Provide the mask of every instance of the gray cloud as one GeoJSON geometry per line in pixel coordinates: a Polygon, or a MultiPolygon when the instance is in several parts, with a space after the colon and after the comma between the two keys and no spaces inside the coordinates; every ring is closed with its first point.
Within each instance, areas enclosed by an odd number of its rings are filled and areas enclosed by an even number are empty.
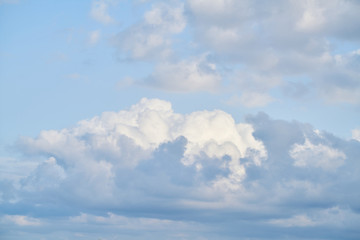
{"type": "Polygon", "coordinates": [[[342,103],[359,104],[359,72],[358,49],[352,49],[349,53],[341,49],[342,45],[359,44],[359,6],[358,1],[341,0],[321,1],[274,1],[265,3],[261,1],[214,1],[210,4],[197,0],[189,0],[184,3],[175,1],[170,3],[157,2],[153,4],[152,9],[145,13],[142,21],[125,29],[116,36],[113,42],[123,59],[150,61],[155,66],[152,74],[139,83],[166,90],[182,92],[203,91],[213,92],[215,87],[219,93],[230,92],[238,97],[238,101],[228,100],[249,107],[265,106],[277,99],[271,94],[274,90],[291,88],[291,93],[282,96],[298,99],[309,98],[299,78],[307,78],[313,98],[330,103],[342,103]],[[211,60],[211,64],[219,69],[231,69],[227,72],[219,71],[205,71],[194,59],[200,59],[205,53],[211,60]],[[185,51],[180,53],[179,47],[185,51]]]}
{"type": "MultiPolygon", "coordinates": [[[[260,87],[269,83],[269,76],[276,76],[281,79],[285,77],[300,76],[306,76],[310,78],[317,90],[318,96],[330,102],[345,102],[355,104],[359,104],[358,93],[358,68],[353,68],[358,62],[352,55],[356,55],[356,52],[349,54],[337,55],[332,52],[332,39],[352,41],[359,42],[359,26],[355,23],[360,20],[358,13],[360,6],[357,1],[278,1],[266,3],[255,1],[216,1],[210,5],[202,1],[192,0],[187,2],[187,12],[191,20],[190,25],[194,29],[195,37],[206,50],[212,52],[226,64],[230,62],[242,63],[247,67],[244,72],[247,75],[260,76],[255,78],[264,80],[260,82],[249,81],[260,87]],[[346,83],[352,83],[352,89],[346,87],[346,83]],[[338,63],[344,59],[346,64],[338,63]]],[[[268,89],[272,89],[284,84],[281,80],[268,89]]],[[[246,82],[246,77],[236,79],[246,82]]],[[[239,91],[247,91],[239,87],[239,91]]],[[[235,80],[235,84],[239,81],[235,80]]]]}

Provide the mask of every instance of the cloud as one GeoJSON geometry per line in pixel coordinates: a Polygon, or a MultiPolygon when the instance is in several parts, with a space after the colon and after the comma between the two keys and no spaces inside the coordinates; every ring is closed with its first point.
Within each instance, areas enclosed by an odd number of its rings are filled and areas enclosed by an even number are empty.
{"type": "Polygon", "coordinates": [[[221,233],[226,232],[225,239],[237,236],[265,239],[267,234],[277,239],[284,234],[301,239],[303,235],[293,228],[311,229],[307,237],[317,238],[324,237],[324,229],[332,229],[338,238],[351,239],[349,233],[359,234],[355,222],[359,218],[358,185],[360,181],[359,142],[338,138],[329,133],[316,130],[309,124],[272,119],[264,113],[247,116],[244,123],[237,123],[231,115],[221,110],[203,111],[181,114],[174,112],[170,102],[145,98],[128,109],[117,112],[105,112],[98,116],[78,122],[75,126],[58,130],[43,130],[36,138],[22,137],[17,141],[17,147],[25,159],[33,160],[32,169],[23,172],[16,178],[11,175],[2,176],[0,183],[2,187],[0,207],[4,215],[24,217],[5,217],[7,222],[39,223],[46,222],[52,232],[59,226],[72,234],[85,226],[101,230],[106,227],[110,232],[119,229],[131,231],[140,229],[145,235],[154,229],[162,230],[164,226],[177,229],[168,234],[186,234],[188,239],[203,237],[219,240],[221,233]],[[200,230],[193,230],[194,223],[200,230]],[[70,220],[72,227],[64,223],[70,220]],[[241,232],[236,229],[248,229],[241,232]],[[262,229],[261,233],[253,229],[262,229]]]}
{"type": "Polygon", "coordinates": [[[311,96],[315,100],[333,104],[338,103],[359,104],[359,66],[358,50],[354,49],[348,53],[342,49],[342,45],[352,46],[359,41],[358,26],[354,23],[360,20],[357,13],[360,7],[356,1],[338,0],[325,1],[321,0],[296,2],[297,1],[276,1],[266,4],[248,0],[234,1],[214,1],[211,5],[199,0],[188,1],[156,2],[144,14],[142,20],[124,29],[112,39],[112,44],[118,51],[119,60],[148,61],[155,65],[153,72],[146,78],[148,83],[163,90],[182,92],[211,91],[216,88],[220,92],[240,96],[236,102],[247,107],[263,107],[274,101],[273,93],[283,89],[281,97],[303,100],[311,96]],[[204,66],[198,64],[203,55],[212,60],[204,66]],[[190,87],[187,83],[192,75],[196,79],[194,87],[190,87]],[[198,79],[207,79],[207,85],[198,79]],[[210,66],[216,66],[219,71],[210,66]]]}
{"type": "MultiPolygon", "coordinates": [[[[195,226],[191,226],[190,223],[179,221],[175,221],[163,219],[149,218],[135,218],[137,217],[132,218],[126,217],[109,212],[104,216],[100,216],[82,213],[80,215],[69,218],[69,221],[75,224],[83,223],[92,224],[103,224],[116,226],[120,229],[135,230],[155,230],[159,231],[160,230],[165,231],[172,227],[173,231],[177,229],[184,229],[195,228],[195,226]]],[[[191,223],[195,225],[200,225],[195,223],[191,223]]]]}
{"type": "Polygon", "coordinates": [[[24,189],[28,191],[40,191],[46,188],[56,188],[66,177],[65,169],[58,165],[54,157],[50,157],[42,163],[38,165],[32,174],[28,177],[22,180],[22,184],[24,189]]]}
{"type": "Polygon", "coordinates": [[[162,59],[167,58],[172,54],[171,46],[172,40],[172,35],[181,33],[184,29],[186,25],[186,20],[184,16],[184,8],[183,4],[172,5],[164,3],[159,3],[152,6],[151,10],[145,12],[143,20],[140,22],[130,26],[113,38],[113,44],[119,51],[121,55],[125,55],[125,59],[140,60],[162,59]]]}
{"type": "Polygon", "coordinates": [[[360,64],[360,50],[356,50],[349,53],[335,55],[328,64],[331,68],[331,70],[324,71],[319,74],[319,83],[318,81],[320,95],[324,97],[328,102],[342,102],[356,104],[360,103],[360,80],[359,82],[360,72],[358,71],[360,64]]]}
{"type": "Polygon", "coordinates": [[[161,30],[165,32],[175,33],[179,33],[183,31],[186,25],[186,21],[183,14],[183,5],[179,5],[174,7],[163,3],[153,6],[151,10],[146,12],[144,16],[144,21],[146,25],[152,26],[161,30]]]}
{"type": "Polygon", "coordinates": [[[40,201],[45,209],[51,202],[65,201],[66,205],[81,205],[80,209],[85,212],[92,206],[111,206],[115,208],[124,208],[129,205],[135,208],[142,206],[152,212],[157,208],[162,209],[163,196],[166,198],[179,199],[166,205],[171,208],[180,208],[187,203],[180,200],[195,196],[205,202],[218,197],[218,191],[225,195],[241,189],[241,183],[246,177],[245,165],[239,159],[247,158],[246,166],[255,165],[260,166],[267,156],[266,150],[262,144],[252,136],[252,127],[247,124],[237,124],[230,115],[220,110],[195,112],[187,115],[174,113],[169,102],[156,99],[142,99],[139,103],[126,110],[118,112],[105,112],[101,116],[79,122],[77,126],[67,129],[42,131],[37,138],[21,137],[17,145],[25,155],[39,158],[38,167],[21,180],[17,189],[19,201],[40,201]]]}
{"type": "Polygon", "coordinates": [[[93,31],[89,33],[88,42],[90,45],[94,45],[99,41],[100,37],[100,31],[98,30],[94,30],[96,31],[93,31]]]}
{"type": "Polygon", "coordinates": [[[269,223],[285,227],[311,227],[328,225],[335,227],[340,227],[344,225],[353,225],[354,222],[359,222],[360,218],[359,214],[355,214],[350,210],[346,208],[342,208],[338,207],[333,207],[328,209],[322,210],[318,210],[313,212],[309,215],[298,215],[285,219],[278,219],[270,220],[269,223]]]}
{"type": "Polygon", "coordinates": [[[315,167],[319,167],[325,170],[334,170],[339,167],[343,164],[346,157],[344,153],[340,151],[321,144],[317,145],[312,144],[307,138],[303,145],[295,144],[290,151],[290,156],[295,159],[294,165],[300,167],[307,167],[311,166],[315,167]]]}
{"type": "Polygon", "coordinates": [[[114,22],[113,18],[108,14],[109,1],[105,0],[93,0],[91,9],[90,14],[91,17],[95,20],[99,22],[104,24],[108,24],[114,22]]]}
{"type": "MultiPolygon", "coordinates": [[[[128,111],[112,112],[105,113],[100,117],[96,117],[92,119],[79,122],[78,126],[72,129],[64,129],[60,131],[51,130],[41,132],[38,138],[22,138],[19,143],[22,149],[29,154],[42,154],[51,156],[46,162],[39,166],[44,176],[40,177],[37,173],[29,179],[48,179],[47,174],[44,167],[50,171],[51,176],[61,179],[65,178],[61,167],[56,165],[57,159],[65,168],[72,167],[76,172],[80,171],[84,178],[98,179],[96,176],[104,176],[95,184],[100,187],[100,183],[104,183],[111,188],[115,187],[113,180],[114,172],[117,168],[134,168],[151,157],[152,152],[167,142],[176,142],[179,137],[184,137],[186,141],[182,155],[178,156],[177,161],[181,161],[186,166],[195,166],[200,169],[203,162],[202,158],[219,159],[228,156],[230,160],[224,160],[224,167],[230,171],[228,178],[214,179],[214,184],[219,181],[226,185],[235,186],[245,175],[244,169],[238,159],[246,157],[256,157],[257,164],[260,164],[259,159],[266,157],[266,151],[260,142],[254,139],[251,134],[251,127],[245,124],[236,124],[231,116],[221,111],[209,112],[205,111],[184,115],[173,113],[170,103],[155,99],[151,100],[143,99],[128,111]],[[258,153],[249,155],[247,149],[252,149],[258,153]]],[[[42,184],[32,184],[38,186],[42,184]]]]}
{"type": "Polygon", "coordinates": [[[207,61],[206,56],[204,55],[199,57],[188,60],[183,60],[179,62],[171,63],[173,62],[164,62],[157,65],[153,73],[146,79],[145,83],[151,86],[171,91],[180,92],[205,91],[214,92],[218,91],[221,86],[222,79],[216,68],[216,65],[207,61]]]}
{"type": "Polygon", "coordinates": [[[22,226],[38,226],[42,225],[41,221],[38,219],[26,216],[18,215],[6,215],[2,217],[2,222],[4,223],[11,222],[17,225],[22,226]]]}
{"type": "Polygon", "coordinates": [[[233,89],[237,89],[241,92],[240,96],[235,95],[227,101],[228,104],[233,105],[242,105],[249,108],[258,107],[263,107],[276,100],[276,99],[269,94],[270,90],[275,87],[283,84],[281,77],[261,72],[254,72],[250,70],[246,70],[238,71],[231,77],[231,86],[233,89]]]}
{"type": "Polygon", "coordinates": [[[358,141],[360,141],[360,129],[353,129],[352,132],[352,139],[354,139],[358,141]]]}
{"type": "MultiPolygon", "coordinates": [[[[320,0],[312,1],[277,1],[260,5],[257,1],[216,1],[210,5],[204,1],[196,0],[187,1],[186,7],[198,48],[213,53],[215,58],[224,65],[231,68],[234,63],[241,64],[241,71],[248,76],[256,74],[267,76],[275,76],[280,80],[297,76],[307,76],[316,89],[316,94],[322,99],[330,103],[344,102],[352,104],[359,104],[358,67],[358,58],[354,57],[357,51],[349,53],[334,54],[338,43],[343,44],[344,40],[358,42],[360,38],[358,31],[360,27],[353,23],[360,21],[358,13],[360,6],[357,1],[324,1],[320,0]],[[340,63],[337,59],[346,59],[344,63],[340,63]]],[[[267,81],[260,82],[255,79],[248,79],[253,86],[262,87],[267,81]]],[[[265,90],[268,94],[270,90],[281,86],[281,81],[271,85],[265,90]]],[[[234,77],[234,87],[240,78],[234,77]]],[[[244,91],[241,86],[237,86],[237,90],[244,91]]]]}

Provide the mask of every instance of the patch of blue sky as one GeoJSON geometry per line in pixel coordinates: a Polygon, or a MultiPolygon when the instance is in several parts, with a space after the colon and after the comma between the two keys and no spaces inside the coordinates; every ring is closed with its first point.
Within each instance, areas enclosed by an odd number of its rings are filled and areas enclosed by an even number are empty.
{"type": "Polygon", "coordinates": [[[359,45],[357,41],[357,40],[354,39],[354,41],[338,38],[328,38],[330,45],[331,53],[335,55],[340,54],[348,54],[355,51],[359,50],[359,45]]]}

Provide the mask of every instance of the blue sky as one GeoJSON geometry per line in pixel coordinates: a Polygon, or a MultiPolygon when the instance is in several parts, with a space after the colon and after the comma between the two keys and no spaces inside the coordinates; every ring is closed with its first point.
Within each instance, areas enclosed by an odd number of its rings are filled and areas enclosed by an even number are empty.
{"type": "Polygon", "coordinates": [[[360,2],[347,0],[270,1],[226,0],[151,1],[147,0],[40,1],[24,0],[0,0],[0,237],[6,239],[74,239],[357,239],[360,235],[360,191],[360,120],[360,2]]]}

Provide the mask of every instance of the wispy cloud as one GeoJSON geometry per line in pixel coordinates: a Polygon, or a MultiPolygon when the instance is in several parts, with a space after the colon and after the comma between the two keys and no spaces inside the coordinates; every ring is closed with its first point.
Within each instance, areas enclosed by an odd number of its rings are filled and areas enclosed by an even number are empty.
{"type": "Polygon", "coordinates": [[[94,45],[98,43],[99,39],[100,39],[101,33],[99,30],[94,30],[96,31],[91,31],[89,34],[88,38],[88,42],[90,45],[94,45]]]}
{"type": "Polygon", "coordinates": [[[22,226],[38,226],[42,225],[41,221],[38,219],[32,217],[20,215],[6,215],[2,217],[2,222],[4,223],[11,222],[17,225],[22,226]]]}
{"type": "Polygon", "coordinates": [[[114,19],[109,15],[108,10],[109,4],[110,2],[106,0],[93,0],[92,5],[91,11],[90,12],[90,16],[95,20],[104,24],[108,24],[114,22],[114,19]]]}

